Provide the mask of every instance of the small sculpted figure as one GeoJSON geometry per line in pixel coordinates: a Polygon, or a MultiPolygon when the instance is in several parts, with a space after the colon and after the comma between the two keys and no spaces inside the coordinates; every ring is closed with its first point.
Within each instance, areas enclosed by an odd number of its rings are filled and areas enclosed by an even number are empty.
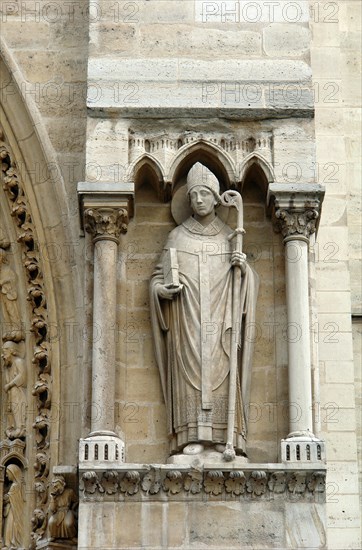
{"type": "Polygon", "coordinates": [[[232,433],[232,444],[237,454],[245,456],[246,430],[245,409],[248,398],[252,351],[252,343],[245,336],[245,323],[254,323],[258,277],[246,261],[246,256],[232,244],[236,233],[214,212],[220,202],[219,183],[214,174],[198,162],[189,172],[187,178],[187,195],[193,214],[170,233],[158,265],[151,279],[150,288],[151,317],[156,355],[168,416],[168,429],[172,453],[197,454],[209,449],[222,453],[228,440],[228,422],[233,422],[232,433]],[[238,352],[236,373],[230,384],[230,354],[232,333],[237,340],[238,352]],[[229,392],[231,386],[235,389],[234,412],[230,420],[229,392]],[[233,301],[237,294],[239,306],[237,318],[233,319],[233,301]],[[234,266],[238,266],[239,279],[233,277],[234,266]]]}
{"type": "Polygon", "coordinates": [[[25,362],[22,356],[21,349],[21,343],[17,343],[10,340],[4,343],[2,347],[2,356],[5,373],[5,381],[4,390],[7,395],[7,423],[6,434],[9,439],[13,439],[20,438],[25,436],[26,402],[26,394],[25,390],[26,382],[26,371],[25,362]]]}
{"type": "Polygon", "coordinates": [[[4,496],[3,521],[3,550],[15,550],[21,547],[22,537],[22,529],[24,524],[23,519],[23,506],[24,504],[22,482],[22,472],[19,466],[15,464],[9,464],[6,469],[6,476],[11,483],[9,490],[4,496]]]}
{"type": "Polygon", "coordinates": [[[77,504],[76,496],[72,488],[66,488],[66,483],[63,476],[58,476],[52,480],[50,491],[50,501],[48,511],[48,529],[51,540],[62,539],[75,539],[76,535],[76,524],[75,513],[74,511],[77,504]]]}
{"type": "Polygon", "coordinates": [[[1,300],[3,304],[3,313],[4,317],[3,321],[5,329],[3,336],[3,340],[13,340],[17,342],[21,341],[24,336],[22,330],[22,326],[18,306],[16,284],[17,286],[17,278],[16,274],[10,266],[6,255],[5,248],[9,243],[0,240],[0,288],[1,300]]]}

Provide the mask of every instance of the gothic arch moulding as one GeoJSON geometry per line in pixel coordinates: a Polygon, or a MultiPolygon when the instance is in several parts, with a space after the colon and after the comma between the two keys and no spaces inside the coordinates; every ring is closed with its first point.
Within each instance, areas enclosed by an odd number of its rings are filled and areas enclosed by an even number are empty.
{"type": "Polygon", "coordinates": [[[238,176],[238,180],[242,189],[245,183],[252,170],[256,175],[259,174],[259,179],[257,176],[256,178],[261,190],[266,198],[269,184],[272,183],[275,179],[273,166],[259,153],[254,151],[244,158],[240,165],[240,168],[238,176]]]}
{"type": "MultiPolygon", "coordinates": [[[[76,463],[75,449],[58,445],[59,440],[67,441],[78,426],[70,426],[65,417],[61,425],[59,412],[65,402],[76,403],[80,398],[74,393],[79,386],[76,344],[69,345],[65,337],[66,324],[80,327],[77,317],[77,290],[78,278],[74,279],[71,263],[72,248],[76,242],[69,229],[70,221],[64,184],[54,152],[50,143],[36,105],[29,98],[22,95],[24,80],[5,46],[0,61],[0,71],[2,86],[0,97],[1,136],[0,147],[2,160],[0,201],[9,214],[5,219],[5,228],[19,251],[19,263],[24,289],[20,295],[29,317],[29,330],[24,338],[28,352],[24,358],[29,378],[28,404],[31,444],[25,444],[21,450],[29,465],[29,492],[35,488],[34,506],[38,509],[45,505],[44,494],[47,490],[51,468],[59,463],[68,464],[76,463]],[[67,385],[61,385],[62,371],[67,366],[67,385]]],[[[10,444],[4,438],[2,447],[5,463],[11,455],[16,439],[10,444]]],[[[24,517],[24,523],[29,517],[29,509],[24,517]]],[[[30,533],[30,522],[27,528],[30,533]]]]}
{"type": "Polygon", "coordinates": [[[235,187],[236,183],[236,174],[234,162],[226,152],[218,144],[202,139],[197,140],[184,145],[180,148],[170,164],[167,173],[167,180],[173,186],[181,179],[186,176],[192,165],[196,162],[200,162],[209,168],[216,176],[226,189],[235,187]]]}
{"type": "Polygon", "coordinates": [[[141,157],[137,158],[129,167],[127,180],[135,184],[135,191],[137,191],[143,184],[146,180],[156,192],[160,199],[166,200],[164,196],[165,190],[165,173],[161,163],[149,153],[144,153],[141,157]]]}

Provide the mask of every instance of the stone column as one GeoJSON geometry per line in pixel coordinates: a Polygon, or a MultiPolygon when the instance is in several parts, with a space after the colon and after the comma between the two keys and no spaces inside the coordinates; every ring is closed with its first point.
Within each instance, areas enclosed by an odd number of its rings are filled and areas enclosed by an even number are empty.
{"type": "Polygon", "coordinates": [[[114,436],[114,410],[115,366],[116,295],[116,278],[118,246],[120,233],[127,231],[127,209],[115,207],[92,207],[84,210],[84,229],[92,235],[94,246],[94,277],[93,300],[93,327],[92,362],[92,404],[91,433],[96,434],[108,432],[114,436]]]}
{"type": "Polygon", "coordinates": [[[320,186],[312,184],[308,185],[293,186],[272,184],[269,191],[269,199],[273,196],[273,217],[276,230],[283,234],[285,249],[286,289],[288,354],[289,402],[289,434],[286,441],[286,445],[282,446],[283,459],[291,460],[291,452],[295,459],[304,461],[321,456],[321,445],[312,452],[311,443],[317,441],[313,433],[313,418],[310,327],[309,274],[308,258],[309,238],[316,230],[323,190],[320,186]],[[296,447],[289,444],[295,441],[296,447]]]}
{"type": "Polygon", "coordinates": [[[92,236],[94,247],[93,325],[92,354],[92,374],[91,431],[88,437],[80,441],[80,461],[100,462],[109,461],[122,462],[124,458],[124,442],[114,433],[115,373],[115,357],[117,266],[118,247],[120,234],[126,233],[130,210],[130,197],[120,193],[101,191],[95,192],[88,188],[87,184],[79,184],[78,189],[81,202],[81,211],[84,230],[92,236]]]}

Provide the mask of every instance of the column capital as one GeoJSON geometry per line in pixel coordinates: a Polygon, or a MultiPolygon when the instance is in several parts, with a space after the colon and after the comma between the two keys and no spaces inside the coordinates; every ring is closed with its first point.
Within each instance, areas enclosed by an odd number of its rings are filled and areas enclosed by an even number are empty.
{"type": "Polygon", "coordinates": [[[119,237],[121,233],[126,233],[128,225],[128,213],[126,208],[94,206],[84,211],[84,229],[92,235],[94,241],[103,240],[115,240],[118,244],[119,237]]]}
{"type": "Polygon", "coordinates": [[[127,232],[129,219],[133,216],[133,203],[134,189],[133,184],[126,184],[102,183],[102,185],[96,183],[80,182],[78,185],[78,193],[81,221],[81,225],[83,229],[92,235],[94,241],[103,240],[112,240],[118,243],[120,234],[127,232]]]}
{"type": "Polygon", "coordinates": [[[324,187],[316,184],[271,184],[268,191],[268,206],[272,219],[274,228],[276,232],[281,232],[285,239],[296,239],[308,241],[310,236],[318,229],[320,213],[325,191],[324,187]]]}

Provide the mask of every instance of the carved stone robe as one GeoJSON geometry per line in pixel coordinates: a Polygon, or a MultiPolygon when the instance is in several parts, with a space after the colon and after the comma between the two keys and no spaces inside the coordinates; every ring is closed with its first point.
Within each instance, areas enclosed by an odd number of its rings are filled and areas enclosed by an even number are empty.
{"type": "Polygon", "coordinates": [[[21,483],[21,470],[15,465],[10,465],[7,469],[11,471],[12,475],[11,479],[12,483],[7,494],[5,496],[5,504],[3,513],[4,517],[4,532],[3,537],[4,547],[9,548],[16,548],[21,546],[21,542],[23,526],[23,499],[21,483]]]}
{"type": "MultiPolygon", "coordinates": [[[[156,359],[158,364],[168,415],[168,427],[172,453],[179,451],[190,442],[217,443],[226,443],[229,384],[229,360],[232,323],[233,269],[230,262],[232,247],[228,237],[233,230],[216,216],[213,222],[204,227],[191,217],[171,232],[160,261],[151,279],[151,316],[154,338],[156,359]],[[155,288],[164,282],[163,265],[169,248],[176,248],[180,282],[183,286],[182,291],[172,301],[160,299],[155,288]]],[[[248,400],[252,354],[252,342],[244,338],[246,323],[253,323],[255,318],[255,306],[258,282],[256,273],[247,265],[247,270],[238,283],[236,291],[240,293],[240,309],[237,324],[237,337],[240,348],[235,411],[234,445],[239,453],[245,453],[246,429],[244,409],[248,400]]]]}

